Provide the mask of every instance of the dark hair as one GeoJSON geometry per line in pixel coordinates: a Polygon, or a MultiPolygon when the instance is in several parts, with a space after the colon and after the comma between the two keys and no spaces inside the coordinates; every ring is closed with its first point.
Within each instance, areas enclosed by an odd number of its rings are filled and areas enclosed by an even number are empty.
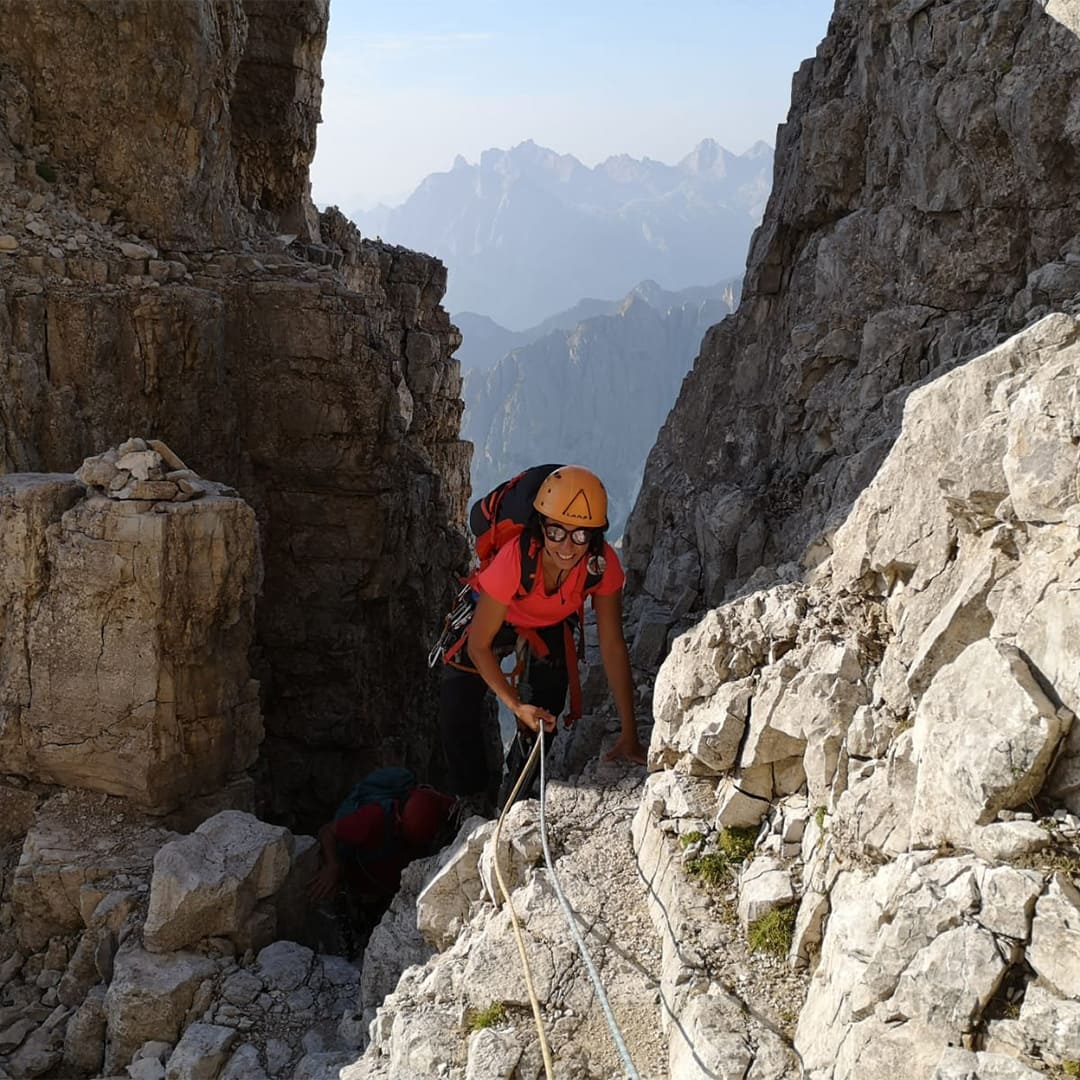
{"type": "Polygon", "coordinates": [[[602,528],[594,528],[591,534],[587,553],[591,556],[603,556],[605,549],[605,534],[606,530],[602,528]]]}

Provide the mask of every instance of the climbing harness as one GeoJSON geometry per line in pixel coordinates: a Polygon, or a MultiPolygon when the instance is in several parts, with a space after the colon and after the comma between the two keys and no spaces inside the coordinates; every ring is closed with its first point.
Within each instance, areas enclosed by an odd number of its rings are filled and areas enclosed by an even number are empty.
{"type": "Polygon", "coordinates": [[[563,892],[554,867],[547,836],[545,811],[546,791],[545,757],[543,732],[538,732],[532,751],[499,817],[495,831],[493,864],[500,890],[509,911],[540,1043],[547,1080],[553,1080],[553,1064],[550,1047],[543,1026],[540,1004],[536,994],[520,924],[501,871],[499,856],[499,840],[504,820],[526,778],[531,776],[539,756],[540,780],[540,831],[546,865],[565,918],[593,985],[629,1080],[640,1080],[633,1063],[592,959],[577,927],[573,910],[563,892]]]}
{"type": "Polygon", "coordinates": [[[455,598],[454,605],[445,617],[441,633],[428,655],[428,666],[433,669],[446,654],[448,649],[452,649],[463,636],[464,631],[470,622],[476,605],[476,596],[471,583],[465,583],[455,598]]]}

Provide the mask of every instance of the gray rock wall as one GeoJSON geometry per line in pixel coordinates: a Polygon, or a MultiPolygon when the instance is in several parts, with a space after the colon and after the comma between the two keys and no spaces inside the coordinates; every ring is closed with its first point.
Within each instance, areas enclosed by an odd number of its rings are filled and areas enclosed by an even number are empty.
{"type": "Polygon", "coordinates": [[[217,792],[254,763],[263,732],[256,683],[249,678],[248,655],[261,572],[255,516],[242,499],[217,496],[173,504],[82,497],[82,489],[70,476],[17,474],[0,478],[0,547],[5,555],[0,576],[0,754],[4,771],[35,781],[123,795],[150,812],[174,811],[182,801],[217,792]]]}
{"type": "Polygon", "coordinates": [[[263,688],[273,812],[322,819],[359,770],[402,759],[426,773],[435,741],[434,683],[424,660],[466,551],[462,534],[469,447],[459,440],[460,374],[451,352],[460,340],[440,305],[447,280],[443,265],[423,255],[366,241],[338,214],[313,221],[317,242],[305,242],[307,171],[318,101],[318,66],[325,29],[325,4],[152,4],[31,6],[0,40],[0,72],[21,107],[0,115],[0,277],[0,472],[71,471],[87,456],[139,432],[157,435],[201,471],[233,486],[257,512],[267,573],[257,612],[253,670],[263,688]],[[185,115],[173,125],[158,98],[185,115]],[[275,235],[290,220],[300,240],[275,235]]]}
{"type": "Polygon", "coordinates": [[[239,200],[243,206],[261,212],[262,223],[309,240],[319,240],[318,222],[310,194],[308,168],[314,156],[322,93],[321,60],[326,40],[330,0],[244,0],[247,34],[230,105],[232,140],[239,200]]]}
{"type": "MultiPolygon", "coordinates": [[[[753,861],[731,879],[746,926],[773,911],[789,911],[788,961],[813,972],[793,1040],[810,1080],[878,1080],[898,1073],[933,1080],[965,1075],[1028,1078],[1077,1058],[1077,919],[1080,908],[1080,681],[1080,623],[1076,539],[1080,515],[1080,320],[1057,313],[909,395],[900,438],[833,538],[833,554],[806,579],[751,592],[712,611],[676,643],[657,677],[649,781],[634,827],[639,856],[649,866],[671,857],[675,836],[696,829],[712,851],[731,828],[758,829],[753,861]]],[[[707,965],[685,961],[669,974],[673,988],[716,976],[707,965]]],[[[679,918],[656,908],[658,932],[679,918]]]]}
{"type": "Polygon", "coordinates": [[[7,9],[0,17],[0,54],[9,97],[19,102],[4,118],[10,139],[37,167],[69,174],[84,205],[97,187],[140,228],[157,237],[196,245],[227,241],[252,230],[261,209],[260,224],[318,239],[306,170],[313,156],[321,97],[320,65],[328,18],[328,0],[289,0],[269,5],[258,0],[188,0],[174,4],[129,0],[116,4],[73,5],[45,0],[7,9]]]}
{"type": "Polygon", "coordinates": [[[898,431],[903,400],[920,381],[986,349],[1076,293],[1080,280],[1080,133],[1073,119],[1080,104],[1080,15],[1076,4],[976,0],[928,3],[839,1],[824,42],[794,77],[791,112],[779,132],[772,197],[751,246],[741,305],[735,315],[713,328],[652,453],[626,539],[631,586],[657,601],[669,619],[718,603],[761,565],[827,555],[829,533],[876,471],[898,431]]]}

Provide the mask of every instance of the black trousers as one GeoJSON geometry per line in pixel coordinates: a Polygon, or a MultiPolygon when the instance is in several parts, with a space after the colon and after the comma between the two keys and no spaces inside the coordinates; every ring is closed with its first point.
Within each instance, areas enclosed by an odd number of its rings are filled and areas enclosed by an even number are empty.
{"type": "MultiPolygon", "coordinates": [[[[449,790],[456,795],[488,794],[497,787],[489,773],[483,742],[483,724],[489,687],[478,673],[463,670],[444,664],[440,696],[440,726],[447,765],[449,790]]],[[[527,648],[525,668],[518,686],[519,695],[524,702],[536,705],[559,717],[566,702],[568,684],[563,623],[554,626],[537,629],[537,633],[549,650],[548,657],[540,658],[527,648]]],[[[519,775],[536,737],[519,731],[512,743],[506,761],[507,773],[498,802],[501,807],[519,775]]],[[[497,656],[505,656],[512,650],[517,632],[505,624],[492,644],[497,656]]],[[[466,644],[459,657],[462,664],[471,665],[466,644]]],[[[545,734],[545,752],[550,748],[555,736],[554,731],[545,734]]],[[[519,798],[527,797],[529,781],[523,784],[519,798]]]]}

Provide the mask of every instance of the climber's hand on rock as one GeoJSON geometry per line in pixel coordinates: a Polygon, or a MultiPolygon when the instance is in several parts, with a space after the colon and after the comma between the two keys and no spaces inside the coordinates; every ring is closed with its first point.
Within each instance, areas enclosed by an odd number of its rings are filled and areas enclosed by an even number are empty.
{"type": "Polygon", "coordinates": [[[622,759],[642,765],[647,765],[647,752],[636,736],[621,735],[612,748],[605,756],[605,761],[613,761],[622,759]]]}
{"type": "Polygon", "coordinates": [[[324,865],[309,885],[309,895],[312,900],[318,901],[330,898],[336,894],[340,885],[342,875],[340,866],[324,865]]]}

